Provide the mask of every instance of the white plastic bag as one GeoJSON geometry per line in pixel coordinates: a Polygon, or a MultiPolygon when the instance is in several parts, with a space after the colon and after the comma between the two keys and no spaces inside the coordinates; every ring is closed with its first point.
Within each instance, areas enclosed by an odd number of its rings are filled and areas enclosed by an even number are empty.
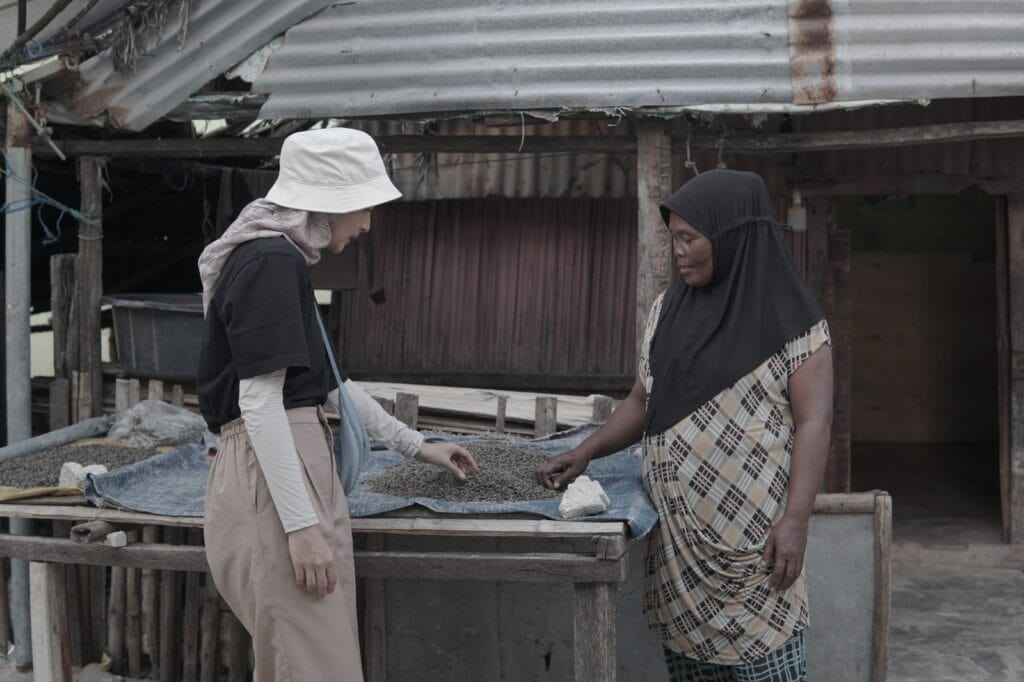
{"type": "Polygon", "coordinates": [[[158,400],[145,400],[133,407],[116,420],[108,434],[109,438],[125,442],[137,447],[175,446],[200,441],[206,429],[205,420],[200,416],[183,408],[158,400]]]}

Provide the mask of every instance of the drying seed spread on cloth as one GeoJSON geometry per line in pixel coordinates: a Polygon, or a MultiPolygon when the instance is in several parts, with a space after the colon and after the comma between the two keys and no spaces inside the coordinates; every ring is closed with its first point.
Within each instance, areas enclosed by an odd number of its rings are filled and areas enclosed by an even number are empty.
{"type": "Polygon", "coordinates": [[[22,488],[45,487],[57,486],[62,465],[66,462],[76,462],[82,465],[103,464],[110,470],[131,464],[156,454],[156,450],[152,448],[141,448],[102,443],[83,445],[64,445],[13,459],[0,464],[0,485],[22,488]]]}
{"type": "Polygon", "coordinates": [[[409,498],[420,497],[459,502],[492,501],[510,501],[556,497],[561,493],[544,488],[535,482],[534,470],[547,459],[544,455],[507,442],[494,440],[468,444],[464,447],[473,455],[480,470],[465,481],[459,481],[448,471],[426,463],[408,462],[391,467],[367,486],[371,491],[396,497],[409,498]]]}

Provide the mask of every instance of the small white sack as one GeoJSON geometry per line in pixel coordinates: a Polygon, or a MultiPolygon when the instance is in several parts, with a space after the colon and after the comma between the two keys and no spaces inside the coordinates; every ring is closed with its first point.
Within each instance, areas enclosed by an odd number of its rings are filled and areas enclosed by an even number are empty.
{"type": "Polygon", "coordinates": [[[606,510],[609,504],[609,499],[600,483],[585,476],[580,476],[570,484],[562,496],[559,506],[559,511],[563,518],[570,519],[600,513],[606,510]]]}
{"type": "Polygon", "coordinates": [[[75,462],[67,462],[62,465],[59,475],[59,479],[58,486],[62,488],[76,488],[83,489],[86,476],[89,474],[100,474],[108,472],[107,466],[95,464],[83,466],[75,462]]]}

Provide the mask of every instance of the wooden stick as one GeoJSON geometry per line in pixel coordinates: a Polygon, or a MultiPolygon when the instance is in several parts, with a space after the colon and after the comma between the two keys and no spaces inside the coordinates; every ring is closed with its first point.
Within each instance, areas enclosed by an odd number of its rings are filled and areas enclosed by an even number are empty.
{"type": "MultiPolygon", "coordinates": [[[[166,570],[161,572],[159,644],[160,650],[160,680],[179,680],[180,649],[179,645],[181,624],[179,592],[180,572],[166,570]]],[[[163,532],[164,543],[168,545],[177,545],[181,536],[181,528],[165,528],[163,532]]]]}
{"type": "Polygon", "coordinates": [[[133,378],[129,380],[129,406],[133,407],[141,401],[141,387],[138,379],[133,378]]]}
{"type": "Polygon", "coordinates": [[[200,668],[201,682],[217,682],[218,678],[219,660],[220,606],[221,598],[211,575],[207,572],[205,579],[204,599],[201,630],[202,638],[200,652],[201,661],[200,668]]]}
{"type": "Polygon", "coordinates": [[[506,409],[507,411],[508,396],[500,395],[497,399],[495,427],[495,432],[499,434],[505,433],[506,409]]]}
{"type": "Polygon", "coordinates": [[[181,385],[174,385],[172,388],[172,393],[171,404],[179,407],[183,407],[184,403],[184,395],[183,390],[181,385]]]}
{"type": "MultiPolygon", "coordinates": [[[[182,613],[183,622],[182,631],[182,682],[197,682],[199,666],[199,628],[201,601],[200,592],[200,573],[193,571],[187,573],[185,577],[185,589],[182,613]]],[[[201,536],[195,531],[188,531],[188,544],[195,546],[201,545],[201,536]]]]}
{"type": "Polygon", "coordinates": [[[148,381],[148,389],[147,398],[151,400],[155,400],[164,401],[164,385],[162,381],[154,379],[148,381]]]}
{"type": "Polygon", "coordinates": [[[557,431],[557,398],[540,396],[536,398],[535,423],[534,434],[535,438],[541,438],[549,436],[553,434],[557,431]]]}
{"type": "Polygon", "coordinates": [[[30,562],[29,574],[31,601],[31,615],[33,678],[36,682],[67,682],[71,680],[71,659],[66,622],[65,566],[58,564],[30,562]]]}
{"type": "MultiPolygon", "coordinates": [[[[151,668],[151,677],[156,677],[159,672],[160,655],[159,640],[158,570],[150,569],[142,569],[140,573],[141,577],[141,594],[142,628],[141,637],[143,651],[148,654],[151,668]]],[[[154,544],[159,541],[159,528],[155,526],[145,526],[143,530],[143,543],[154,544]]]]}
{"type": "MultiPolygon", "coordinates": [[[[136,568],[128,568],[126,575],[126,593],[125,648],[125,656],[127,663],[127,672],[130,677],[137,678],[142,675],[142,649],[141,632],[142,628],[141,597],[141,570],[136,568]]],[[[128,531],[130,545],[137,541],[137,531],[128,531]]]]}
{"type": "Polygon", "coordinates": [[[111,671],[116,674],[120,674],[125,671],[124,650],[124,637],[127,578],[125,567],[116,566],[111,568],[111,572],[107,622],[107,643],[106,650],[111,659],[111,671]]]}
{"type": "Polygon", "coordinates": [[[596,424],[602,424],[607,421],[613,411],[614,401],[611,397],[602,395],[595,395],[593,399],[593,412],[592,421],[596,424]]]}
{"type": "Polygon", "coordinates": [[[411,429],[416,430],[418,422],[418,410],[419,400],[418,395],[400,392],[396,394],[394,417],[404,423],[411,429]]]}

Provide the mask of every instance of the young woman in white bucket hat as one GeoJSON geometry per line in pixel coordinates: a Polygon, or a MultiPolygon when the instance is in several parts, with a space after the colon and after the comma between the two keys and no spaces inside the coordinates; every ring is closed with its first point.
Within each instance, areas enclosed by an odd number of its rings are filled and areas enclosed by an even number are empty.
{"type": "MultiPolygon", "coordinates": [[[[203,251],[199,263],[206,313],[197,384],[201,413],[221,441],[209,475],[205,513],[205,544],[212,577],[225,600],[253,637],[257,681],[361,681],[351,532],[345,496],[335,469],[331,436],[322,407],[329,398],[340,404],[318,321],[308,267],[319,260],[322,248],[340,253],[354,238],[370,229],[371,208],[402,196],[388,178],[378,150],[370,135],[343,127],[293,133],[283,143],[279,176],[266,198],[249,203],[225,233],[203,251]]],[[[341,379],[371,437],[404,454],[446,468],[461,479],[477,470],[471,454],[451,443],[425,443],[422,436],[391,417],[345,377],[341,379]]]]}

